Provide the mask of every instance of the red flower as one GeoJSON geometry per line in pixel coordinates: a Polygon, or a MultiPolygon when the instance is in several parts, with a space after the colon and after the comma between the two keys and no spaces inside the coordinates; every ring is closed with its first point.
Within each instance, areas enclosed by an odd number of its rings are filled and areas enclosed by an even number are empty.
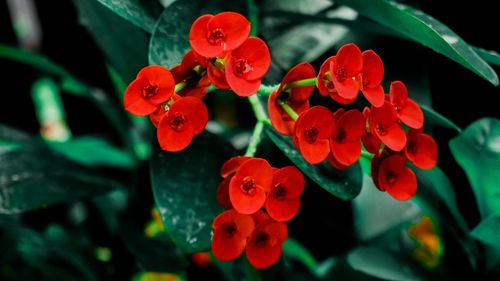
{"type": "Polygon", "coordinates": [[[200,267],[207,267],[212,264],[212,260],[209,253],[207,252],[197,252],[199,253],[195,253],[190,256],[191,261],[200,267]]]}
{"type": "Polygon", "coordinates": [[[160,121],[158,125],[157,136],[159,143],[163,150],[174,152],[180,151],[185,148],[191,143],[193,136],[194,136],[202,132],[208,120],[208,111],[204,103],[200,99],[193,97],[184,97],[173,103],[170,107],[168,111],[160,121]]]}
{"type": "Polygon", "coordinates": [[[333,132],[334,128],[334,118],[332,113],[325,107],[319,106],[315,106],[302,113],[297,120],[294,132],[294,143],[306,161],[311,164],[317,164],[325,160],[330,152],[329,139],[333,132]]]}
{"type": "Polygon", "coordinates": [[[249,215],[240,214],[234,210],[228,210],[219,215],[215,218],[212,226],[214,230],[214,234],[212,240],[212,250],[215,257],[222,261],[227,261],[235,259],[243,253],[248,238],[254,229],[254,223],[252,217],[249,215]]]}
{"type": "Polygon", "coordinates": [[[273,127],[280,133],[286,135],[291,135],[292,133],[295,122],[282,108],[278,103],[278,99],[288,104],[298,115],[309,108],[309,98],[314,90],[315,86],[296,87],[283,92],[283,88],[287,83],[316,77],[315,76],[315,72],[313,67],[308,63],[301,63],[292,68],[285,76],[280,84],[278,90],[273,92],[269,97],[268,104],[268,113],[273,127]]]}
{"type": "Polygon", "coordinates": [[[431,169],[436,165],[437,161],[438,148],[436,143],[432,137],[428,135],[414,130],[410,130],[408,134],[408,138],[407,145],[405,151],[407,158],[416,166],[422,169],[426,170],[431,169]]]}
{"type": "Polygon", "coordinates": [[[262,223],[267,221],[271,219],[270,218],[268,214],[261,210],[259,210],[259,211],[251,215],[254,221],[255,227],[257,227],[262,223]]]}
{"type": "Polygon", "coordinates": [[[240,46],[237,49],[233,50],[227,58],[225,67],[226,79],[232,90],[239,96],[249,96],[256,93],[261,83],[261,79],[267,71],[270,65],[270,55],[269,50],[265,42],[258,38],[254,37],[250,37],[240,46]]]}
{"type": "Polygon", "coordinates": [[[207,57],[218,57],[222,52],[233,50],[238,47],[248,38],[250,31],[250,23],[245,17],[240,14],[232,12],[223,12],[216,15],[205,15],[201,16],[192,24],[189,36],[189,40],[192,48],[201,55],[207,57]]]}
{"type": "Polygon", "coordinates": [[[244,156],[237,156],[231,158],[225,162],[221,168],[220,174],[224,178],[217,188],[217,200],[220,205],[225,208],[228,209],[232,208],[232,206],[229,195],[229,185],[232,178],[241,164],[247,160],[252,158],[244,156]]]}
{"type": "Polygon", "coordinates": [[[251,214],[256,212],[263,207],[266,199],[266,195],[270,190],[273,179],[273,172],[271,167],[266,160],[258,158],[253,158],[244,162],[238,169],[231,181],[229,187],[229,193],[231,202],[235,210],[243,214],[251,214]]]}
{"type": "Polygon", "coordinates": [[[271,266],[278,260],[281,255],[282,249],[282,243],[287,239],[288,233],[288,229],[285,223],[268,220],[261,223],[255,228],[247,242],[246,255],[249,262],[251,264],[258,269],[262,269],[271,266]]]}
{"type": "Polygon", "coordinates": [[[401,201],[410,199],[415,195],[417,188],[417,184],[416,177],[412,170],[405,165],[407,161],[405,157],[399,154],[395,154],[380,160],[380,165],[378,169],[377,179],[377,183],[380,190],[386,191],[394,198],[401,201]]]}
{"type": "Polygon", "coordinates": [[[170,105],[181,98],[180,96],[174,93],[169,101],[166,103],[158,106],[156,110],[152,113],[149,116],[151,123],[157,128],[160,121],[170,108],[169,103],[170,105]]]}
{"type": "Polygon", "coordinates": [[[346,105],[351,103],[355,101],[356,97],[348,99],[341,97],[338,93],[333,82],[332,70],[335,62],[335,56],[332,56],[325,61],[322,65],[319,72],[316,83],[320,94],[323,96],[328,96],[329,94],[332,99],[341,104],[346,105]]]}
{"type": "Polygon", "coordinates": [[[187,83],[185,87],[176,94],[183,97],[188,96],[193,96],[202,99],[205,95],[210,84],[206,69],[207,65],[207,60],[192,50],[190,50],[183,58],[182,63],[172,68],[171,72],[174,78],[176,85],[182,82],[187,83]]]}
{"type": "Polygon", "coordinates": [[[300,207],[300,196],[303,192],[305,185],[305,179],[301,172],[295,166],[289,166],[277,170],[273,174],[273,184],[270,192],[267,198],[266,205],[266,209],[270,217],[277,221],[283,222],[291,220],[297,213],[300,207]]]}
{"type": "Polygon", "coordinates": [[[363,110],[363,114],[366,120],[366,123],[365,128],[362,135],[362,142],[364,146],[367,151],[373,154],[378,154],[379,151],[382,143],[380,139],[371,131],[369,124],[370,109],[366,106],[363,110]]]}
{"type": "Polygon", "coordinates": [[[339,163],[345,166],[350,166],[358,160],[361,154],[361,137],[363,133],[365,125],[365,120],[361,112],[354,110],[350,110],[344,113],[339,114],[332,134],[330,138],[330,148],[333,156],[339,163]]]}
{"type": "Polygon", "coordinates": [[[208,77],[209,79],[217,88],[222,89],[230,89],[230,87],[228,83],[227,83],[224,65],[221,65],[219,62],[215,61],[213,62],[209,62],[207,70],[208,77]]]}
{"type": "Polygon", "coordinates": [[[424,118],[423,113],[418,104],[408,97],[407,87],[400,81],[393,81],[390,86],[390,100],[394,107],[398,117],[403,123],[412,128],[417,129],[421,128],[423,126],[424,118]]]}
{"type": "Polygon", "coordinates": [[[371,132],[378,136],[378,137],[386,146],[395,151],[401,151],[405,147],[406,143],[406,135],[404,130],[399,124],[394,107],[389,103],[385,102],[383,106],[378,108],[372,107],[369,118],[370,128],[371,132]]]}
{"type": "Polygon", "coordinates": [[[144,116],[151,114],[157,109],[159,105],[169,100],[174,93],[175,83],[170,71],[160,66],[147,66],[140,70],[135,80],[130,83],[125,92],[124,99],[124,105],[126,110],[135,115],[144,116]]]}
{"type": "Polygon", "coordinates": [[[363,61],[363,67],[358,77],[360,88],[362,92],[365,97],[373,106],[378,107],[382,106],[384,103],[384,90],[381,85],[384,75],[384,69],[382,61],[378,55],[372,50],[367,50],[362,53],[363,61]]]}

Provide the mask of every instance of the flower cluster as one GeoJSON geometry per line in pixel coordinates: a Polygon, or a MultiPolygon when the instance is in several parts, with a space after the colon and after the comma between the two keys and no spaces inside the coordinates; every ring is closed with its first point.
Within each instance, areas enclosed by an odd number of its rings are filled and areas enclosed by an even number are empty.
{"type": "Polygon", "coordinates": [[[212,241],[212,249],[215,256],[219,259],[225,261],[236,259],[245,251],[249,262],[256,268],[261,269],[274,264],[280,257],[282,244],[287,238],[288,230],[285,222],[291,220],[297,213],[300,207],[300,198],[305,186],[305,179],[301,172],[294,166],[290,166],[278,169],[272,167],[265,159],[242,156],[232,157],[221,167],[221,175],[223,179],[217,190],[217,201],[228,210],[216,217],[213,223],[214,234],[212,241]]]}
{"type": "Polygon", "coordinates": [[[340,48],[336,55],[328,58],[322,65],[317,76],[313,67],[307,63],[298,64],[287,73],[276,91],[270,94],[268,101],[268,112],[272,125],[279,133],[292,136],[294,145],[308,164],[318,164],[326,160],[335,168],[343,170],[358,161],[364,147],[366,151],[375,155],[372,162],[372,176],[377,187],[382,191],[386,191],[394,198],[400,200],[408,200],[415,194],[417,185],[415,175],[406,165],[408,160],[421,169],[430,169],[435,166],[437,158],[437,145],[431,137],[422,132],[424,118],[423,113],[417,103],[408,97],[406,86],[400,81],[391,82],[389,94],[385,94],[382,84],[384,73],[383,62],[373,50],[362,51],[354,44],[347,44],[340,48]],[[321,96],[328,96],[334,101],[342,105],[349,105],[356,101],[360,90],[370,105],[361,112],[355,109],[347,110],[340,108],[334,112],[324,106],[310,106],[309,99],[316,87],[321,96]]]}
{"type": "Polygon", "coordinates": [[[250,22],[240,14],[232,12],[225,12],[215,15],[203,15],[194,22],[189,33],[189,40],[192,49],[186,53],[180,64],[169,70],[160,66],[147,66],[140,71],[135,80],[131,82],[125,92],[124,101],[125,109],[136,116],[149,116],[151,121],[157,129],[158,142],[163,150],[174,152],[182,150],[190,144],[194,136],[202,132],[208,121],[208,111],[202,100],[206,94],[211,84],[220,89],[230,89],[240,96],[249,96],[256,93],[261,84],[261,79],[267,71],[270,65],[270,52],[265,42],[256,37],[249,37],[250,29],[250,22]]]}

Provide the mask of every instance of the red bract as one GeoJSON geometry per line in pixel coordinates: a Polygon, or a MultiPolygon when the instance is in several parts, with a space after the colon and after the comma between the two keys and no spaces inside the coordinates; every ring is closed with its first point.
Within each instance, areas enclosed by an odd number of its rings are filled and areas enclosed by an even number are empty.
{"type": "Polygon", "coordinates": [[[215,218],[212,226],[214,230],[214,234],[212,240],[212,250],[215,257],[222,261],[227,261],[235,259],[243,253],[248,238],[254,229],[254,223],[252,217],[249,215],[240,214],[234,210],[229,210],[224,212],[215,218]]]}
{"type": "Polygon", "coordinates": [[[380,190],[386,191],[394,198],[401,201],[410,199],[415,195],[417,188],[417,184],[416,177],[412,170],[405,165],[407,161],[405,157],[399,154],[395,154],[382,159],[378,170],[378,175],[372,175],[373,177],[377,176],[377,183],[380,190]]]}
{"type": "Polygon", "coordinates": [[[225,67],[226,79],[232,90],[239,96],[249,96],[256,93],[261,83],[261,79],[267,71],[270,65],[270,55],[269,50],[265,42],[258,38],[254,37],[250,37],[240,46],[231,52],[227,58],[225,67]]]}
{"type": "Polygon", "coordinates": [[[305,179],[301,172],[295,166],[289,166],[276,170],[273,175],[273,184],[270,192],[267,198],[266,205],[266,209],[270,217],[277,221],[285,222],[291,220],[297,213],[300,207],[300,196],[303,192],[305,185],[305,179]]]}
{"type": "Polygon", "coordinates": [[[243,162],[230,182],[229,191],[230,199],[234,209],[243,214],[251,214],[258,211],[264,204],[266,199],[266,195],[270,190],[273,179],[273,172],[271,167],[266,160],[258,158],[253,158],[243,162]]]}
{"type": "Polygon", "coordinates": [[[193,96],[202,99],[205,95],[210,84],[210,81],[206,72],[207,60],[192,50],[190,50],[184,57],[181,63],[170,70],[174,78],[176,84],[183,82],[186,83],[185,87],[177,93],[180,96],[193,96]]]}
{"type": "Polygon", "coordinates": [[[144,116],[151,114],[157,109],[159,105],[167,101],[174,93],[175,84],[174,79],[170,71],[160,66],[147,66],[140,70],[135,80],[130,83],[125,92],[124,99],[124,105],[126,110],[135,115],[144,116]]]}
{"type": "Polygon", "coordinates": [[[361,154],[361,139],[365,126],[365,120],[361,112],[353,109],[339,115],[332,134],[330,138],[330,148],[333,156],[341,165],[350,166],[358,160],[361,154]]]}
{"type": "Polygon", "coordinates": [[[338,103],[346,105],[351,103],[355,101],[356,97],[348,99],[341,97],[338,93],[333,82],[334,78],[331,71],[335,63],[335,56],[332,56],[325,61],[321,66],[320,71],[318,75],[316,84],[318,88],[319,92],[322,96],[329,96],[338,103]]]}
{"type": "Polygon", "coordinates": [[[370,128],[371,132],[378,136],[378,137],[386,146],[395,151],[401,151],[405,147],[406,143],[406,135],[404,130],[399,124],[394,107],[389,103],[385,102],[383,106],[378,108],[372,107],[369,118],[370,128]]]}
{"type": "Polygon", "coordinates": [[[329,139],[333,132],[334,126],[334,118],[332,113],[327,108],[320,106],[315,106],[302,113],[296,121],[294,133],[294,142],[304,159],[311,164],[317,164],[325,160],[330,152],[329,139]]]}
{"type": "Polygon", "coordinates": [[[382,143],[380,139],[375,135],[373,133],[370,128],[369,123],[370,109],[366,106],[363,110],[363,114],[366,120],[365,128],[362,135],[362,142],[364,146],[367,151],[373,154],[377,154],[379,151],[382,143]]]}
{"type": "Polygon", "coordinates": [[[157,136],[159,143],[163,150],[174,152],[180,151],[185,148],[191,143],[193,136],[194,136],[202,132],[208,121],[208,111],[204,103],[200,99],[193,97],[184,97],[174,102],[170,107],[168,111],[160,121],[158,125],[157,136]]]}
{"type": "Polygon", "coordinates": [[[423,126],[424,118],[423,113],[418,104],[408,97],[407,87],[400,81],[393,81],[390,86],[390,100],[394,107],[398,117],[403,123],[412,128],[417,129],[421,128],[423,126]]]}
{"type": "Polygon", "coordinates": [[[417,131],[411,130],[408,135],[407,145],[405,151],[407,158],[416,166],[422,169],[428,170],[433,168],[436,164],[437,160],[438,148],[436,143],[432,137],[426,134],[421,133],[417,131]]]}
{"type": "Polygon", "coordinates": [[[358,76],[360,89],[365,97],[373,106],[378,107],[382,106],[384,102],[384,90],[381,85],[384,75],[384,69],[382,61],[378,55],[372,50],[367,50],[362,53],[363,63],[363,67],[360,74],[358,76]]]}
{"type": "Polygon", "coordinates": [[[224,163],[220,170],[221,175],[224,179],[222,181],[218,186],[217,191],[217,200],[220,205],[225,208],[228,209],[232,208],[232,206],[229,195],[229,185],[232,178],[241,164],[247,160],[252,158],[251,157],[241,156],[237,156],[231,158],[224,163]]]}
{"type": "Polygon", "coordinates": [[[330,65],[330,72],[333,78],[332,81],[339,96],[347,100],[356,99],[359,89],[358,85],[354,79],[360,72],[362,68],[363,62],[361,51],[356,45],[351,43],[343,46],[339,49],[335,57],[334,63],[330,65]]]}
{"type": "Polygon", "coordinates": [[[189,39],[192,48],[201,55],[207,57],[215,57],[226,51],[232,50],[238,47],[248,38],[250,31],[250,23],[245,17],[240,14],[232,12],[223,12],[216,15],[204,15],[199,17],[192,25],[190,30],[189,39]]]}
{"type": "Polygon", "coordinates": [[[224,65],[221,65],[219,62],[215,61],[213,62],[209,62],[207,69],[207,73],[209,79],[213,85],[220,89],[230,89],[230,87],[228,83],[227,83],[224,65]]]}
{"type": "Polygon", "coordinates": [[[288,233],[288,229],[285,223],[268,220],[261,223],[255,228],[247,242],[246,255],[249,262],[251,264],[258,269],[262,269],[271,266],[278,260],[281,255],[282,249],[282,243],[287,239],[288,233]]]}
{"type": "Polygon", "coordinates": [[[308,99],[314,90],[314,86],[297,87],[283,91],[283,87],[288,83],[315,77],[315,72],[313,67],[308,63],[301,63],[292,68],[285,76],[280,84],[278,90],[273,92],[269,97],[268,104],[268,114],[273,127],[280,133],[286,135],[291,135],[292,133],[295,122],[281,107],[278,102],[279,100],[288,104],[298,115],[309,108],[309,101],[308,99]]]}

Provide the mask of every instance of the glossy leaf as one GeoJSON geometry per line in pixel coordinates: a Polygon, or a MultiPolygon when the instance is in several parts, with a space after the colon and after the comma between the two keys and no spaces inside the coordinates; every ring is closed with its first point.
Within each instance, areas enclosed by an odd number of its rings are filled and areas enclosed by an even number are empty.
{"type": "Polygon", "coordinates": [[[462,168],[467,176],[474,192],[481,216],[485,218],[491,215],[500,215],[500,178],[498,172],[498,167],[500,167],[500,120],[491,118],[483,118],[473,123],[460,134],[449,142],[451,151],[455,159],[462,168]]]}
{"type": "Polygon", "coordinates": [[[423,105],[420,105],[421,108],[424,114],[425,125],[438,126],[452,129],[459,133],[463,130],[453,122],[431,108],[427,106],[423,105]]]}
{"type": "Polygon", "coordinates": [[[221,210],[216,200],[215,192],[221,179],[219,171],[223,163],[228,157],[225,152],[224,145],[218,137],[205,131],[194,138],[192,143],[185,150],[175,153],[166,152],[161,150],[155,139],[154,148],[151,161],[151,175],[156,206],[160,212],[166,230],[178,247],[188,253],[204,251],[210,248],[211,240],[211,227],[213,219],[221,210]]]}
{"type": "Polygon", "coordinates": [[[290,237],[284,242],[283,247],[283,254],[290,258],[294,259],[300,262],[305,266],[312,272],[315,270],[318,264],[316,260],[309,250],[302,245],[297,241],[290,237]]]}
{"type": "Polygon", "coordinates": [[[498,241],[500,241],[500,216],[490,216],[485,219],[471,231],[471,236],[480,241],[486,244],[493,246],[498,246],[498,241]]]}
{"type": "Polygon", "coordinates": [[[110,9],[118,15],[137,26],[143,29],[147,32],[152,33],[153,31],[156,20],[162,10],[160,3],[156,1],[125,0],[97,0],[102,4],[110,9]],[[151,7],[144,5],[147,4],[151,7]]]}
{"type": "Polygon", "coordinates": [[[493,65],[500,66],[500,54],[495,51],[483,49],[484,48],[474,47],[474,49],[479,56],[484,60],[489,63],[493,65]]]}
{"type": "Polygon", "coordinates": [[[343,200],[350,200],[357,196],[360,193],[362,184],[362,170],[358,162],[343,172],[339,171],[333,168],[327,163],[323,163],[319,165],[311,165],[306,162],[294,146],[290,138],[281,135],[271,129],[266,128],[266,133],[279,149],[308,177],[324,189],[335,196],[343,200]]]}
{"type": "Polygon", "coordinates": [[[439,53],[444,55],[462,65],[495,85],[499,84],[498,77],[491,67],[482,59],[478,55],[467,43],[454,32],[445,25],[432,17],[420,11],[395,1],[385,0],[372,0],[368,6],[364,0],[339,0],[335,3],[348,6],[354,9],[363,15],[375,21],[408,37],[416,42],[420,43],[430,48],[439,53]]]}

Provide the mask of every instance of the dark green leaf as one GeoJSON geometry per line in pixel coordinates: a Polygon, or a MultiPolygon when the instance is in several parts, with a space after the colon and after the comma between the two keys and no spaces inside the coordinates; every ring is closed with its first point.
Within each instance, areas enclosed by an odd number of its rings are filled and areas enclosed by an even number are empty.
{"type": "Polygon", "coordinates": [[[312,272],[315,270],[318,265],[316,260],[309,250],[305,248],[302,244],[290,237],[289,236],[283,245],[283,254],[290,258],[294,259],[300,262],[305,266],[312,272]]]}
{"type": "Polygon", "coordinates": [[[435,111],[431,108],[427,106],[421,104],[421,108],[424,114],[426,125],[438,126],[452,129],[459,133],[463,130],[459,127],[454,123],[453,122],[442,115],[435,111]]]}
{"type": "Polygon", "coordinates": [[[500,54],[495,51],[483,49],[484,48],[475,47],[473,48],[480,57],[487,62],[494,65],[500,66],[500,54]]]}
{"type": "Polygon", "coordinates": [[[500,179],[498,167],[500,167],[500,120],[491,118],[483,118],[473,123],[460,134],[449,142],[450,148],[453,155],[466,174],[474,192],[481,216],[485,218],[491,215],[500,215],[500,179]]]}
{"type": "Polygon", "coordinates": [[[477,226],[471,231],[471,236],[480,241],[487,244],[494,246],[498,246],[498,242],[500,241],[500,216],[490,216],[485,219],[477,226]]]}
{"type": "Polygon", "coordinates": [[[499,84],[498,77],[491,67],[478,56],[474,50],[455,33],[445,25],[428,15],[419,10],[414,9],[398,2],[386,0],[372,0],[368,6],[365,0],[339,0],[335,3],[348,6],[354,9],[363,15],[418,42],[452,59],[495,85],[499,84]]]}
{"type": "Polygon", "coordinates": [[[148,38],[147,33],[126,21],[99,3],[95,0],[75,0],[73,1],[77,8],[80,22],[89,30],[109,61],[126,81],[127,83],[133,80],[140,69],[147,65],[148,38]]]}
{"type": "Polygon", "coordinates": [[[359,163],[357,163],[343,172],[337,170],[331,167],[327,164],[311,165],[306,162],[295,148],[290,138],[281,135],[271,129],[266,128],[266,133],[276,145],[302,172],[325,190],[343,200],[350,200],[357,196],[360,193],[362,184],[362,172],[359,163]]]}
{"type": "Polygon", "coordinates": [[[137,26],[143,29],[147,32],[152,33],[154,28],[155,23],[162,10],[161,4],[157,1],[126,0],[97,0],[102,4],[107,7],[120,16],[137,26]],[[153,7],[147,7],[146,4],[151,6],[153,7]]]}
{"type": "Polygon", "coordinates": [[[154,139],[154,149],[151,161],[151,176],[155,201],[167,231],[177,245],[186,252],[192,253],[206,250],[210,248],[211,240],[211,225],[214,218],[221,210],[216,201],[215,192],[220,180],[219,168],[227,158],[222,141],[212,134],[205,132],[200,135],[196,136],[188,148],[180,152],[172,153],[162,151],[154,139]]]}

